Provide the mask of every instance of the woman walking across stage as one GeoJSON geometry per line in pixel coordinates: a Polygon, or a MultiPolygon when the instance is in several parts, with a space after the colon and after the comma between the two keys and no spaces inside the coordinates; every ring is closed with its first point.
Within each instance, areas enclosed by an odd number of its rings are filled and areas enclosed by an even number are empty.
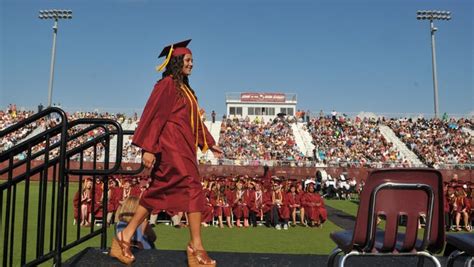
{"type": "Polygon", "coordinates": [[[153,179],[149,189],[143,194],[136,212],[126,228],[113,239],[110,255],[129,265],[135,259],[130,250],[130,240],[137,228],[153,209],[188,212],[190,228],[190,240],[187,247],[188,266],[215,266],[216,262],[208,256],[203,246],[201,238],[201,213],[205,208],[205,197],[198,170],[196,154],[198,147],[204,152],[209,149],[218,157],[222,156],[222,151],[217,145],[199,116],[199,108],[195,94],[189,84],[188,77],[191,73],[193,66],[192,52],[186,47],[191,40],[187,40],[164,48],[159,57],[166,56],[165,62],[159,67],[159,71],[166,67],[162,79],[157,82],[146,105],[131,143],[143,149],[142,161],[146,168],[151,168],[151,175],[153,179]]]}

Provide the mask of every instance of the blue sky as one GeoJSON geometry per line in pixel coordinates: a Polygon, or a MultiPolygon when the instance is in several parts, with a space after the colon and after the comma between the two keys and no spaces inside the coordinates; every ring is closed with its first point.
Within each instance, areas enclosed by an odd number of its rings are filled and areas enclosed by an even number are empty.
{"type": "Polygon", "coordinates": [[[225,112],[225,92],[279,92],[298,93],[298,108],[315,112],[337,110],[343,112],[369,111],[379,113],[421,113],[428,114],[433,112],[433,94],[429,21],[416,21],[416,11],[420,9],[443,9],[452,11],[453,20],[434,22],[438,29],[436,36],[440,113],[467,114],[474,110],[473,39],[474,35],[473,0],[402,0],[328,1],[302,0],[178,1],[124,0],[108,1],[30,1],[0,0],[0,105],[3,110],[11,102],[20,107],[36,108],[39,103],[47,104],[53,21],[37,19],[39,9],[73,9],[73,19],[60,21],[57,45],[57,54],[53,101],[68,110],[80,110],[141,111],[155,82],[162,76],[154,68],[162,62],[156,58],[164,45],[190,38],[194,39],[189,46],[193,52],[195,66],[190,80],[199,97],[200,105],[208,111],[225,112]]]}

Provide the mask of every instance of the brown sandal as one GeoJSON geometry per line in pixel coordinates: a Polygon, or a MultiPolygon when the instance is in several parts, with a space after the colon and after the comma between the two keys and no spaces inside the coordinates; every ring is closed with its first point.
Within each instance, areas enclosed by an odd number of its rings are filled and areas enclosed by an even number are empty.
{"type": "Polygon", "coordinates": [[[205,250],[199,250],[195,249],[190,245],[192,244],[188,244],[187,248],[187,252],[188,266],[191,267],[215,267],[216,265],[216,261],[210,258],[205,250]]]}
{"type": "Polygon", "coordinates": [[[120,240],[116,237],[115,236],[112,240],[111,249],[109,253],[110,256],[116,258],[121,262],[125,264],[130,265],[135,259],[130,249],[131,245],[130,243],[123,240],[123,233],[124,232],[120,232],[121,238],[122,240],[120,240]]]}

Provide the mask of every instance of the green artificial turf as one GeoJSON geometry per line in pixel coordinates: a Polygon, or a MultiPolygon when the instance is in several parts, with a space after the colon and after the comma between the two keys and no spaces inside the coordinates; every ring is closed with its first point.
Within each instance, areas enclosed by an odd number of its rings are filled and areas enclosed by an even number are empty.
{"type": "MultiPolygon", "coordinates": [[[[322,254],[327,255],[336,245],[329,239],[329,233],[340,229],[329,221],[321,228],[292,227],[288,230],[277,230],[273,228],[267,228],[263,226],[259,226],[255,228],[226,228],[222,229],[213,227],[204,228],[202,232],[206,248],[210,251],[233,252],[270,253],[295,254],[322,254]]],[[[156,228],[158,237],[157,246],[161,249],[166,249],[179,250],[184,248],[189,236],[188,229],[177,229],[167,226],[161,225],[156,228]]]]}
{"type": "MultiPolygon", "coordinates": [[[[278,230],[261,226],[254,228],[219,228],[211,226],[207,228],[202,228],[203,238],[206,248],[210,251],[234,252],[271,253],[298,254],[314,254],[327,255],[336,245],[329,239],[329,233],[341,229],[328,220],[322,228],[291,227],[287,230],[278,230]]],[[[36,257],[36,249],[38,222],[39,182],[30,182],[29,197],[28,219],[26,237],[26,255],[27,263],[36,257]]],[[[155,244],[159,249],[170,250],[183,250],[189,238],[189,229],[179,229],[163,224],[158,224],[155,228],[158,238],[155,244]]],[[[14,249],[13,260],[14,265],[19,265],[21,254],[21,242],[23,235],[22,227],[23,219],[23,210],[25,198],[25,183],[21,183],[16,187],[15,224],[13,236],[13,245],[14,249]]],[[[68,196],[69,201],[68,206],[67,241],[68,245],[77,238],[77,226],[73,225],[73,218],[72,201],[74,194],[78,189],[78,183],[71,183],[68,196]]],[[[45,231],[44,254],[50,252],[50,234],[52,183],[48,183],[47,205],[45,223],[47,227],[45,231]]],[[[63,261],[73,256],[87,247],[100,247],[100,237],[98,236],[84,243],[65,252],[62,257],[63,261]]],[[[3,247],[6,205],[6,190],[2,196],[2,213],[0,235],[0,255],[3,255],[3,247]]],[[[346,206],[342,201],[327,201],[327,206],[337,202],[337,209],[348,209],[357,208],[356,204],[351,203],[346,206]]],[[[107,245],[110,246],[110,239],[113,234],[113,226],[108,231],[107,245]]],[[[91,228],[80,227],[82,237],[88,232],[91,228]]],[[[49,261],[44,266],[50,266],[53,261],[49,261]]]]}
{"type": "Polygon", "coordinates": [[[345,212],[353,216],[357,216],[358,204],[358,200],[335,200],[325,199],[325,205],[327,205],[331,207],[345,212]]]}
{"type": "MultiPolygon", "coordinates": [[[[254,228],[219,228],[212,226],[202,229],[204,244],[208,251],[227,252],[271,253],[294,254],[309,254],[328,255],[335,246],[329,237],[330,232],[342,230],[331,222],[327,221],[322,228],[292,227],[288,230],[278,230],[261,226],[254,228]]],[[[36,249],[38,222],[39,182],[31,182],[30,189],[27,231],[27,242],[26,253],[27,263],[36,257],[36,249]]],[[[177,229],[161,222],[154,229],[158,237],[155,244],[158,249],[169,250],[184,250],[189,238],[189,232],[187,228],[177,229]]],[[[23,215],[23,209],[25,198],[25,184],[21,183],[16,190],[15,227],[13,237],[14,245],[13,266],[20,265],[23,215]]],[[[72,224],[73,220],[72,200],[75,193],[78,189],[78,183],[71,183],[68,196],[69,201],[68,205],[67,240],[68,245],[77,238],[77,226],[72,224]]],[[[326,205],[343,211],[351,215],[356,216],[358,205],[357,201],[339,200],[325,200],[326,205]]],[[[48,183],[48,192],[46,216],[46,225],[44,249],[44,253],[50,252],[50,245],[51,197],[52,183],[48,183]]],[[[100,235],[63,253],[62,257],[64,261],[86,248],[100,246],[100,235]]],[[[3,255],[3,247],[5,220],[6,190],[2,196],[2,212],[0,232],[0,255],[3,255]]],[[[113,226],[108,231],[107,246],[110,246],[110,240],[113,235],[113,226]]],[[[81,237],[90,232],[90,228],[80,227],[81,237]]],[[[42,265],[47,266],[52,266],[52,260],[42,265]]]]}

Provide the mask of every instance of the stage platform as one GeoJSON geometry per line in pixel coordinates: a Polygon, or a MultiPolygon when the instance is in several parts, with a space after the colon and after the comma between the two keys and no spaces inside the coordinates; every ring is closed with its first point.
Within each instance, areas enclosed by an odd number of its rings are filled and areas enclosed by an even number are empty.
{"type": "MultiPolygon", "coordinates": [[[[254,266],[258,267],[269,266],[273,267],[286,266],[326,266],[328,255],[307,255],[273,254],[243,253],[217,252],[210,252],[209,255],[216,260],[219,266],[254,266]]],[[[185,251],[161,250],[143,250],[135,253],[136,260],[132,266],[187,266],[185,251]]],[[[107,253],[95,248],[88,248],[74,257],[65,262],[64,266],[98,267],[99,266],[127,266],[122,264],[117,260],[108,256],[107,253]]],[[[386,256],[384,257],[366,257],[350,258],[347,262],[347,266],[356,267],[382,266],[386,267],[413,266],[417,266],[417,259],[414,257],[394,257],[386,256]]],[[[437,257],[441,262],[442,266],[446,266],[447,257],[437,257]]],[[[424,262],[424,266],[435,266],[430,260],[425,258],[424,262]]],[[[455,266],[463,266],[463,261],[456,261],[455,266]]]]}
{"type": "MultiPolygon", "coordinates": [[[[210,256],[217,261],[218,265],[223,267],[232,266],[280,267],[281,266],[295,267],[304,266],[327,266],[328,255],[315,255],[281,254],[245,253],[221,252],[209,252],[210,256]]],[[[135,252],[136,260],[132,266],[187,266],[185,251],[163,250],[143,250],[135,252]]],[[[102,251],[97,248],[88,248],[64,263],[65,266],[95,267],[100,266],[126,266],[115,259],[108,256],[106,251],[102,251]]],[[[384,266],[382,267],[417,266],[417,258],[413,257],[394,257],[390,256],[378,257],[357,257],[349,258],[346,266],[357,267],[384,266]]],[[[337,209],[327,207],[330,220],[343,229],[353,229],[355,222],[355,217],[337,209]]],[[[464,266],[464,257],[455,262],[455,266],[464,266]]],[[[425,258],[424,262],[424,266],[435,266],[429,259],[425,258]]],[[[447,262],[447,257],[438,257],[443,267],[447,262]]]]}

